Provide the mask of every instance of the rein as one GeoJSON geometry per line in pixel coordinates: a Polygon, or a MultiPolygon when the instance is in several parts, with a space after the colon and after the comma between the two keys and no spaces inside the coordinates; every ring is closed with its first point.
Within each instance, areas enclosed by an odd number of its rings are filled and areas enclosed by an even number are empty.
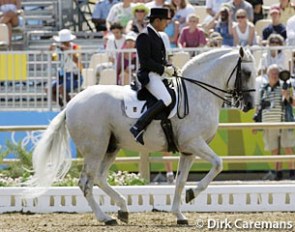
{"type": "MultiPolygon", "coordinates": [[[[206,90],[211,93],[215,96],[221,99],[227,104],[230,106],[235,106],[241,101],[243,96],[241,95],[244,93],[251,92],[255,91],[255,89],[251,89],[245,90],[242,89],[241,68],[241,66],[242,60],[240,56],[236,65],[232,71],[226,83],[227,87],[235,71],[237,70],[236,74],[236,78],[233,90],[225,90],[212,85],[208,84],[204,82],[192,79],[178,75],[175,75],[177,83],[178,96],[180,97],[182,94],[181,88],[179,87],[180,83],[179,79],[180,79],[183,85],[184,95],[184,113],[182,117],[178,116],[181,119],[185,117],[189,112],[189,108],[187,92],[186,87],[184,83],[186,83],[183,81],[187,81],[192,83],[206,90]],[[229,100],[228,99],[221,96],[212,90],[216,90],[226,94],[231,98],[237,100],[234,104],[229,100]]],[[[178,102],[178,108],[177,112],[179,111],[180,107],[180,99],[178,102]]]]}

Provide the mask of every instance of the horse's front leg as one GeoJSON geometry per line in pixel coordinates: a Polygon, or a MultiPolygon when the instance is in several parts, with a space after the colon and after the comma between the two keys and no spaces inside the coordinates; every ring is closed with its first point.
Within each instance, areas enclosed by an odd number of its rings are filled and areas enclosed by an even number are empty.
{"type": "Polygon", "coordinates": [[[177,220],[177,224],[188,224],[188,220],[187,219],[181,211],[180,208],[181,199],[181,195],[183,191],[189,172],[195,158],[195,156],[193,155],[181,155],[180,158],[177,175],[176,182],[176,184],[174,198],[171,212],[176,216],[177,220]]]}
{"type": "Polygon", "coordinates": [[[215,153],[204,140],[200,140],[198,141],[197,152],[197,156],[198,156],[203,159],[206,160],[212,164],[212,167],[209,172],[198,184],[196,188],[192,189],[188,189],[186,192],[186,203],[190,202],[192,200],[198,196],[201,192],[207,188],[210,183],[222,170],[222,159],[215,154],[215,153]]]}

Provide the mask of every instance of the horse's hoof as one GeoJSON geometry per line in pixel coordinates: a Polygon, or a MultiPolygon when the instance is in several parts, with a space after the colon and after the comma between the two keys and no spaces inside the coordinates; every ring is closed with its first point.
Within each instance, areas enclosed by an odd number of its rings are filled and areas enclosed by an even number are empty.
{"type": "Polygon", "coordinates": [[[129,213],[124,211],[119,210],[118,213],[118,219],[125,223],[128,223],[129,215],[129,213]]]}
{"type": "Polygon", "coordinates": [[[192,189],[188,189],[187,191],[186,189],[186,195],[185,202],[188,203],[195,198],[194,193],[192,189]]]}
{"type": "Polygon", "coordinates": [[[107,221],[106,220],[105,225],[110,226],[114,226],[118,225],[118,223],[116,219],[112,219],[107,221]]]}
{"type": "Polygon", "coordinates": [[[188,220],[184,219],[180,219],[182,220],[177,220],[177,225],[188,225],[188,220]]]}

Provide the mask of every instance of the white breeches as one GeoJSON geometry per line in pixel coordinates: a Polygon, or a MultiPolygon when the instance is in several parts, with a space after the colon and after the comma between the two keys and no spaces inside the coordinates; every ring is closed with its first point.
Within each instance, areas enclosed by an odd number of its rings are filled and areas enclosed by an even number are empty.
{"type": "Polygon", "coordinates": [[[170,95],[163,82],[162,81],[163,78],[159,75],[157,73],[151,72],[149,74],[149,78],[150,80],[146,87],[151,94],[159,100],[162,100],[166,106],[169,106],[171,104],[172,100],[170,95]]]}

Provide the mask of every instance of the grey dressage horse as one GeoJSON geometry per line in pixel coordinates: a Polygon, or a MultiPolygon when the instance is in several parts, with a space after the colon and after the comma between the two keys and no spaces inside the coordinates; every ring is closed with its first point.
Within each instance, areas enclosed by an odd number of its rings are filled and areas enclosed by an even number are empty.
{"type": "MultiPolygon", "coordinates": [[[[151,122],[144,135],[145,146],[135,142],[129,130],[136,120],[127,117],[124,111],[123,96],[124,92],[122,86],[106,86],[98,85],[89,87],[74,97],[62,112],[55,117],[48,127],[33,153],[34,177],[29,183],[30,186],[44,187],[49,186],[55,181],[64,177],[71,165],[71,157],[68,140],[72,138],[77,148],[84,158],[84,164],[79,182],[79,186],[98,220],[109,225],[117,224],[117,220],[104,213],[93,196],[93,188],[95,184],[114,200],[119,208],[118,219],[128,223],[128,212],[126,200],[122,195],[111,187],[106,181],[109,169],[113,162],[119,149],[126,149],[141,152],[167,151],[167,143],[159,121],[151,122]]],[[[217,130],[219,121],[219,113],[224,101],[202,87],[186,82],[190,112],[183,120],[175,116],[171,119],[176,142],[180,155],[174,198],[172,206],[172,212],[176,217],[178,224],[187,224],[188,220],[180,210],[181,196],[192,164],[197,156],[211,163],[212,167],[206,176],[192,189],[187,189],[185,198],[186,202],[190,201],[206,188],[213,179],[222,169],[222,159],[218,157],[208,144],[213,138],[217,130]]],[[[182,69],[182,76],[188,78],[209,84],[223,90],[235,90],[239,82],[239,90],[235,92],[240,102],[240,107],[244,112],[253,107],[254,93],[246,90],[254,89],[255,64],[253,56],[247,51],[235,49],[217,49],[202,54],[191,59],[182,69]],[[236,68],[239,60],[240,69],[236,68]]],[[[224,98],[226,93],[221,91],[220,96],[224,98]]]]}

